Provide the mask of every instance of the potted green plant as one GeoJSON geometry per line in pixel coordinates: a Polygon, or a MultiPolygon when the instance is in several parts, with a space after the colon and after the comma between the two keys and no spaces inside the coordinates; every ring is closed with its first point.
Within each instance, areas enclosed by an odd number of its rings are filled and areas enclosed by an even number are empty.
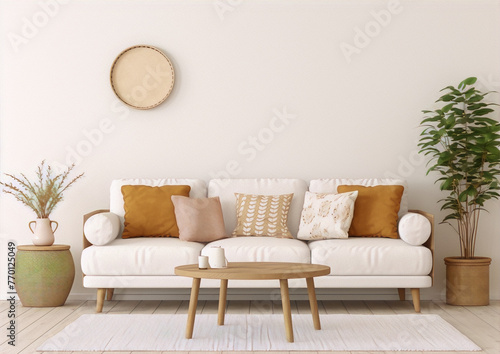
{"type": "Polygon", "coordinates": [[[19,177],[9,174],[4,174],[12,180],[9,182],[0,182],[4,188],[2,192],[13,195],[19,201],[34,211],[38,220],[29,222],[29,227],[34,235],[33,244],[40,246],[51,246],[54,242],[54,233],[58,227],[58,223],[49,219],[50,214],[54,209],[63,199],[63,192],[84,175],[82,173],[68,182],[68,177],[75,165],[70,166],[67,170],[59,174],[54,174],[53,170],[50,165],[46,165],[43,160],[37,170],[36,174],[37,178],[32,182],[22,172],[19,177]],[[52,224],[55,224],[55,230],[52,229],[52,224]],[[35,224],[34,229],[31,224],[35,224]]]}
{"type": "Polygon", "coordinates": [[[424,128],[419,141],[420,153],[430,156],[428,174],[432,171],[439,173],[440,190],[447,192],[447,196],[438,202],[442,202],[441,210],[448,211],[442,222],[451,225],[457,233],[461,253],[460,257],[446,257],[446,303],[456,305],[489,305],[489,266],[492,258],[475,256],[475,249],[479,226],[480,214],[485,208],[485,203],[489,200],[498,198],[500,167],[499,133],[500,125],[498,121],[487,116],[495,111],[490,107],[497,104],[484,102],[485,97],[492,92],[483,93],[474,86],[477,80],[475,77],[469,77],[460,83],[457,87],[449,86],[441,90],[445,93],[436,101],[442,104],[441,108],[432,111],[424,110],[424,118],[421,123],[424,128]]]}

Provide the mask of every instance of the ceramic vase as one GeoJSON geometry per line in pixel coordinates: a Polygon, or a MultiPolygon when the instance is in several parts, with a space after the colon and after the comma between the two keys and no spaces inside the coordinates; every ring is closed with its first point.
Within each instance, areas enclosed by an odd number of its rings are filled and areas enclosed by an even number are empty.
{"type": "Polygon", "coordinates": [[[34,235],[33,240],[33,244],[39,246],[51,246],[54,242],[54,232],[58,229],[58,224],[56,221],[52,221],[48,218],[41,218],[34,221],[29,222],[29,228],[34,235]],[[56,228],[52,229],[52,226],[53,222],[56,228]],[[33,229],[32,224],[35,224],[34,228],[33,229]]]}

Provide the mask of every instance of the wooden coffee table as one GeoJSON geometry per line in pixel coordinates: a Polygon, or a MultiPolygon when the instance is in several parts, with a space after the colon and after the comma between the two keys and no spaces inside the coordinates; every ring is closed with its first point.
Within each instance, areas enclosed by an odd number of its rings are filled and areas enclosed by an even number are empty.
{"type": "Polygon", "coordinates": [[[305,278],[307,284],[308,294],[314,326],[316,330],[321,329],[313,277],[321,276],[330,274],[330,267],[322,265],[301,263],[269,262],[229,262],[227,268],[221,268],[199,269],[197,264],[180,266],[175,268],[175,274],[181,276],[192,277],[193,279],[188,312],[188,317],[186,329],[186,338],[191,339],[192,337],[199,291],[202,278],[209,279],[221,279],[218,309],[218,325],[223,325],[224,321],[226,302],[228,280],[253,280],[276,279],[280,281],[281,296],[285,327],[286,337],[289,342],[294,342],[288,283],[288,279],[305,278]]]}

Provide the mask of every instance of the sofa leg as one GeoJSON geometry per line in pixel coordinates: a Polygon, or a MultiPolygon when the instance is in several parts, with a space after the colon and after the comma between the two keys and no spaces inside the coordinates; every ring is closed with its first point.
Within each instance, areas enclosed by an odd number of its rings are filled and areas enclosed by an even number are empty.
{"type": "Polygon", "coordinates": [[[401,301],[405,301],[405,288],[398,288],[398,292],[399,298],[401,301]]]}
{"type": "Polygon", "coordinates": [[[97,313],[101,313],[102,311],[103,306],[106,292],[106,289],[104,288],[98,288],[97,293],[96,314],[97,313]]]}
{"type": "Polygon", "coordinates": [[[420,303],[420,289],[418,288],[412,288],[411,290],[413,303],[415,311],[415,312],[419,313],[421,312],[420,303]]]}
{"type": "Polygon", "coordinates": [[[106,300],[110,301],[110,299],[111,301],[114,293],[114,288],[108,288],[107,291],[106,300]]]}

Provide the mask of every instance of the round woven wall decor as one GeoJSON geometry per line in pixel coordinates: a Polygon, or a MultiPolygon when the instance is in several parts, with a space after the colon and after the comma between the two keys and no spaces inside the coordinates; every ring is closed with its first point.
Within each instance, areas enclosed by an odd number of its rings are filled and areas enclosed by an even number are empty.
{"type": "Polygon", "coordinates": [[[113,63],[110,74],[111,85],[113,90],[119,99],[131,107],[144,110],[153,108],[165,101],[172,91],[174,83],[174,70],[171,62],[167,56],[157,48],[147,45],[138,45],[129,48],[120,53],[113,63]]]}

